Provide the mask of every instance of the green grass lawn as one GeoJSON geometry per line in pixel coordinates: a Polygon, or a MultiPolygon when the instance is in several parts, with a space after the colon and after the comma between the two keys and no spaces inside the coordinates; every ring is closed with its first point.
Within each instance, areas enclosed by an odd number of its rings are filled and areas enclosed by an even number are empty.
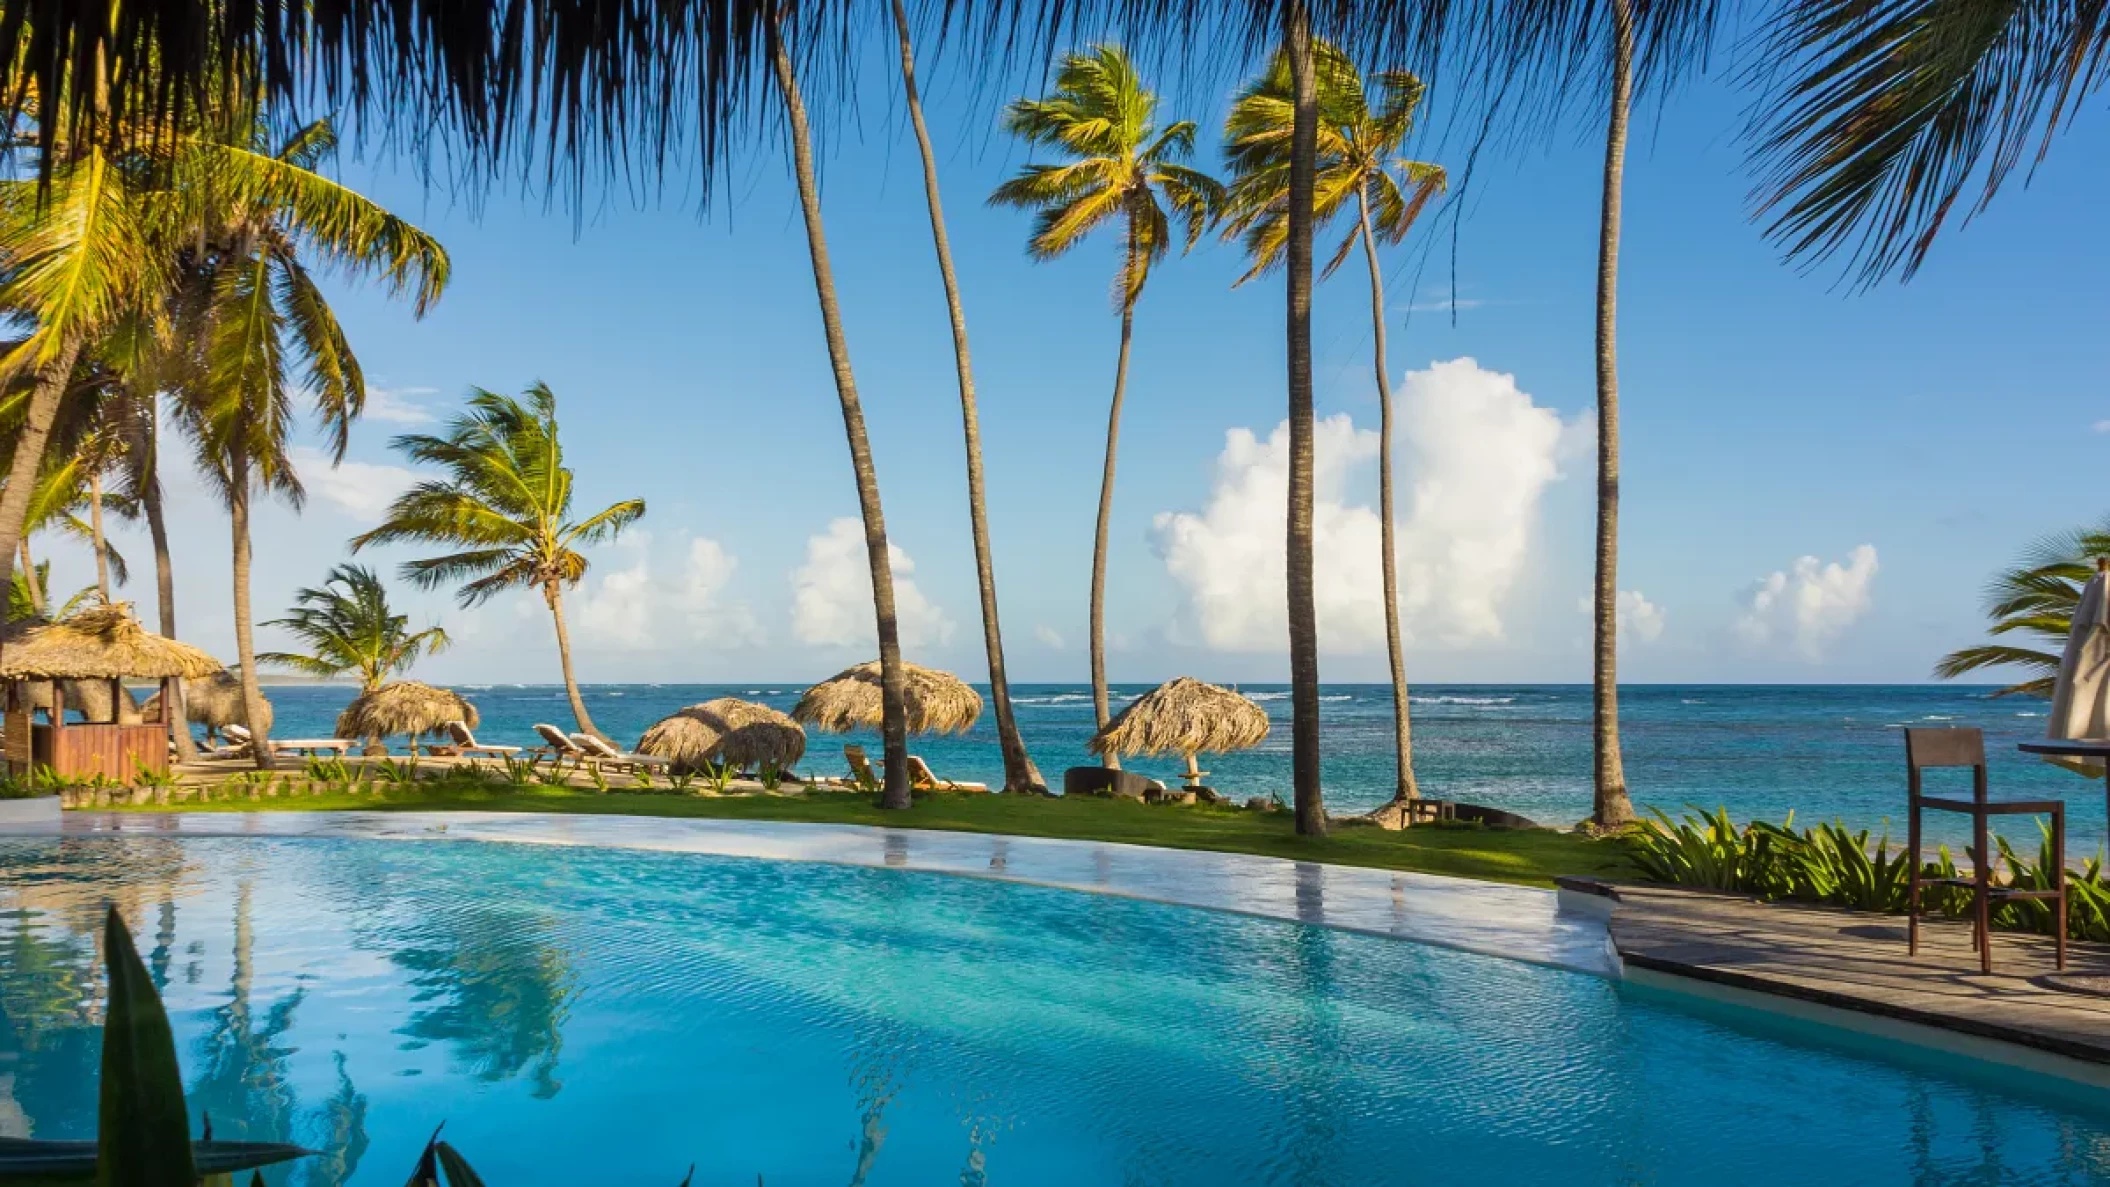
{"type": "Polygon", "coordinates": [[[356,795],[339,793],[113,808],[131,812],[199,812],[377,810],[475,810],[838,823],[1094,840],[1242,853],[1541,885],[1562,874],[1634,877],[1625,842],[1543,830],[1506,831],[1460,826],[1426,826],[1394,833],[1367,826],[1337,827],[1325,839],[1298,838],[1288,812],[1262,813],[1222,807],[1147,805],[1131,801],[952,794],[920,796],[909,811],[882,811],[874,794],[814,792],[799,796],[697,796],[541,787],[435,785],[394,787],[356,795]]]}

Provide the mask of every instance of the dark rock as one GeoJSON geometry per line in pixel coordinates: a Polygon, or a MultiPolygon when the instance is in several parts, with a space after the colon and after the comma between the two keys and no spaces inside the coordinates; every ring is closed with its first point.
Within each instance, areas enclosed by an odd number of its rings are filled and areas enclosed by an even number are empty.
{"type": "Polygon", "coordinates": [[[1162,794],[1164,786],[1156,781],[1132,772],[1095,766],[1068,768],[1064,775],[1064,795],[1082,795],[1143,800],[1154,791],[1162,794]]]}

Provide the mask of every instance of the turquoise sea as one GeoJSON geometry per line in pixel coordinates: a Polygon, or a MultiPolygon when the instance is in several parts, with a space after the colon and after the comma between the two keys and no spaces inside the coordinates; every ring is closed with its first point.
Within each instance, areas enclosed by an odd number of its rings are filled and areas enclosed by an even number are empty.
{"type": "MultiPolygon", "coordinates": [[[[1681,814],[1688,805],[1727,806],[1735,819],[1834,819],[1903,837],[1903,726],[1975,725],[1986,730],[1994,795],[2067,800],[2072,854],[2085,856],[2105,844],[2104,786],[2016,752],[2015,743],[2043,736],[2045,704],[2024,698],[1993,698],[1990,686],[1768,686],[1632,686],[1622,690],[1622,728],[1628,777],[1637,803],[1681,814]]],[[[1422,686],[1412,694],[1417,768],[1426,794],[1496,806],[1551,824],[1570,824],[1588,815],[1590,804],[1590,688],[1578,685],[1422,686]]],[[[1372,807],[1390,796],[1392,765],[1389,685],[1331,685],[1322,694],[1325,790],[1335,812],[1372,807]]],[[[585,688],[589,710],[602,730],[630,745],[652,722],[682,706],[729,694],[789,709],[804,685],[755,683],[730,685],[596,685],[585,688]]],[[[1090,761],[1083,748],[1094,724],[1086,685],[1016,685],[1014,695],[1024,737],[1044,775],[1058,787],[1063,768],[1090,761]]],[[[1203,758],[1214,786],[1235,797],[1289,793],[1288,693],[1283,686],[1247,685],[1241,690],[1267,707],[1277,724],[1274,734],[1256,751],[1203,758]]],[[[457,685],[480,709],[483,741],[533,744],[537,720],[574,729],[561,686],[457,685]]],[[[1000,785],[1002,772],[991,716],[964,736],[912,738],[912,748],[944,775],[1000,785]]],[[[341,687],[277,686],[267,690],[277,709],[279,737],[327,735],[352,691],[341,687]]],[[[877,746],[876,736],[813,735],[803,770],[842,773],[841,741],[877,746]]],[[[1181,764],[1169,759],[1131,761],[1132,768],[1168,779],[1181,764]]],[[[1114,691],[1123,701],[1148,690],[1148,685],[1122,685],[1114,691]]]]}

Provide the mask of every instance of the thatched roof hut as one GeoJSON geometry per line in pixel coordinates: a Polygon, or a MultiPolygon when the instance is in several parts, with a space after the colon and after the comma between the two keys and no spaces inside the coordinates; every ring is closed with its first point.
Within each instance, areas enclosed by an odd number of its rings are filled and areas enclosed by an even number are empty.
{"type": "MultiPolygon", "coordinates": [[[[796,721],[829,732],[845,732],[861,728],[878,728],[882,718],[881,664],[875,660],[846,670],[806,691],[790,715],[796,721]]],[[[963,733],[975,723],[982,709],[982,698],[972,687],[951,674],[903,662],[908,732],[913,733],[963,733]]]]}
{"type": "MultiPolygon", "coordinates": [[[[153,711],[144,712],[129,690],[118,686],[114,717],[111,681],[70,679],[57,682],[62,688],[65,706],[81,713],[84,722],[99,723],[115,721],[126,724],[136,724],[155,719],[153,711]]],[[[53,704],[51,681],[26,682],[22,689],[22,703],[29,708],[50,711],[53,704]]],[[[158,706],[158,691],[148,702],[148,706],[158,706]]]]}
{"type": "Polygon", "coordinates": [[[738,768],[758,767],[768,762],[783,770],[794,766],[804,755],[806,740],[804,729],[792,718],[768,706],[728,697],[689,706],[651,726],[638,742],[637,752],[673,758],[677,768],[695,770],[707,764],[727,762],[738,768]]]}
{"type": "Polygon", "coordinates": [[[481,722],[475,706],[454,692],[415,681],[393,681],[354,699],[337,718],[335,736],[348,739],[402,735],[416,736],[437,731],[448,722],[459,720],[474,728],[481,722]]]}
{"type": "MultiPolygon", "coordinates": [[[[184,680],[183,687],[186,716],[189,724],[205,726],[210,731],[218,731],[230,724],[240,724],[253,729],[257,727],[246,720],[239,677],[233,672],[224,670],[207,678],[184,680]]],[[[157,691],[142,707],[143,716],[153,720],[158,714],[160,695],[157,691]]],[[[274,721],[274,709],[267,696],[264,700],[261,728],[268,732],[274,721]]]]}
{"type": "Polygon", "coordinates": [[[1176,754],[1188,756],[1191,772],[1193,755],[1204,752],[1217,753],[1251,748],[1267,738],[1271,725],[1263,707],[1234,691],[1183,676],[1159,686],[1128,705],[1088,742],[1088,749],[1095,755],[1115,754],[1122,756],[1176,754]]]}
{"type": "Polygon", "coordinates": [[[131,615],[126,602],[96,606],[55,622],[19,625],[8,630],[0,647],[0,680],[101,679],[201,677],[225,670],[208,652],[146,631],[131,615]]]}

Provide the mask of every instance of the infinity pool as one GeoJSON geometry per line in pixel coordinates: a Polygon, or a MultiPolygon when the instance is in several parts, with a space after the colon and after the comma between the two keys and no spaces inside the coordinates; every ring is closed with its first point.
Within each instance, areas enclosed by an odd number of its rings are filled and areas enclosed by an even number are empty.
{"type": "Polygon", "coordinates": [[[272,1183],[397,1185],[438,1123],[492,1184],[675,1184],[694,1162],[698,1187],[720,1184],[1210,1184],[1899,1184],[2110,1183],[2110,1110],[2093,1090],[1929,1054],[1886,1056],[1768,1016],[1686,1008],[1593,977],[1374,937],[1086,894],[910,872],[582,848],[326,839],[96,839],[0,841],[0,1134],[85,1138],[94,1132],[100,981],[94,936],[102,902],[120,905],[171,1008],[194,1116],[209,1111],[218,1136],[287,1139],[329,1150],[272,1183]]]}

